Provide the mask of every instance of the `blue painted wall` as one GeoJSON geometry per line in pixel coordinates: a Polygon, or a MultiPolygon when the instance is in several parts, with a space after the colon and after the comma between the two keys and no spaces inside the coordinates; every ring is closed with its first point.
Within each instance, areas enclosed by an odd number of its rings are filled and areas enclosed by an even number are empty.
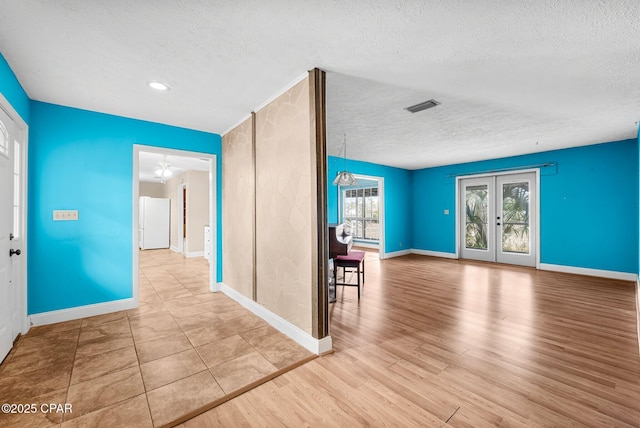
{"type": "Polygon", "coordinates": [[[419,170],[413,171],[413,248],[455,253],[455,179],[450,174],[459,175],[550,162],[556,163],[556,167],[541,169],[540,204],[541,213],[540,226],[541,262],[551,264],[634,273],[638,273],[639,255],[639,246],[636,238],[639,234],[639,186],[638,173],[639,156],[637,139],[554,151],[522,156],[419,170]],[[443,215],[443,209],[449,209],[450,215],[443,215]]]}
{"type": "Polygon", "coordinates": [[[3,56],[0,53],[0,92],[9,102],[27,124],[30,124],[30,101],[26,93],[20,84],[15,75],[3,56]]]}
{"type": "MultiPolygon", "coordinates": [[[[39,102],[32,102],[29,150],[28,281],[28,313],[32,314],[132,297],[132,195],[133,145],[137,144],[187,150],[218,155],[218,266],[221,266],[221,139],[218,135],[71,108],[39,102]],[[52,222],[53,209],[79,209],[79,221],[67,222],[52,222]]],[[[218,282],[222,278],[219,269],[218,282]]]]}
{"type": "MultiPolygon", "coordinates": [[[[353,173],[384,178],[385,193],[384,197],[385,223],[385,252],[389,253],[412,248],[412,233],[411,204],[412,194],[411,171],[407,170],[354,160],[347,160],[347,170],[353,173]]],[[[344,167],[344,159],[330,156],[328,160],[328,223],[336,223],[338,219],[338,200],[337,187],[332,184],[333,179],[344,167]]]]}

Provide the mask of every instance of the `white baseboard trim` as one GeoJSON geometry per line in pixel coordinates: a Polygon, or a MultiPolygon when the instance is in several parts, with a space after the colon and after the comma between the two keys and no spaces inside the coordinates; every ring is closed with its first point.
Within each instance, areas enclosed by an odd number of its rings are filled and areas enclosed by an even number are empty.
{"type": "Polygon", "coordinates": [[[311,352],[318,355],[323,354],[332,350],[332,340],[330,335],[321,339],[317,339],[312,336],[293,324],[270,311],[263,306],[240,293],[226,284],[222,283],[217,283],[220,289],[223,293],[237,302],[264,320],[278,330],[311,352]]]}
{"type": "Polygon", "coordinates": [[[65,309],[58,310],[34,314],[30,315],[32,326],[37,326],[50,324],[84,318],[114,312],[131,309],[138,307],[138,302],[133,298],[128,298],[107,302],[87,305],[65,309]]]}
{"type": "Polygon", "coordinates": [[[357,241],[353,241],[353,247],[357,247],[373,249],[379,249],[379,245],[378,244],[362,242],[357,241]]]}
{"type": "Polygon", "coordinates": [[[174,246],[170,246],[170,250],[174,252],[178,253],[180,252],[178,248],[179,247],[174,246]]]}
{"type": "Polygon", "coordinates": [[[318,340],[314,338],[314,340],[318,342],[317,352],[313,351],[310,352],[313,352],[319,354],[317,355],[322,355],[331,351],[332,351],[332,340],[331,336],[327,336],[323,338],[318,340]]]}
{"type": "Polygon", "coordinates": [[[410,249],[411,253],[413,254],[429,256],[453,259],[457,259],[457,257],[455,253],[442,252],[436,251],[427,250],[415,249],[410,249]]]}
{"type": "Polygon", "coordinates": [[[639,275],[631,273],[603,270],[587,268],[541,263],[538,269],[543,270],[591,276],[628,281],[637,281],[639,275]]]}
{"type": "Polygon", "coordinates": [[[196,251],[194,252],[188,252],[184,255],[188,258],[200,257],[204,257],[204,251],[196,251]]]}
{"type": "Polygon", "coordinates": [[[385,259],[403,256],[411,254],[411,250],[409,249],[405,250],[403,250],[392,252],[387,252],[383,255],[385,259]]]}

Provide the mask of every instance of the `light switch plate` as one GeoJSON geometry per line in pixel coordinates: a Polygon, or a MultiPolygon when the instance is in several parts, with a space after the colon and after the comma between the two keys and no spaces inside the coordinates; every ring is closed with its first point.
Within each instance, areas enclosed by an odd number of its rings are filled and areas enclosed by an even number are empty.
{"type": "Polygon", "coordinates": [[[56,221],[77,221],[78,219],[78,210],[54,210],[53,213],[53,220],[56,221]]]}

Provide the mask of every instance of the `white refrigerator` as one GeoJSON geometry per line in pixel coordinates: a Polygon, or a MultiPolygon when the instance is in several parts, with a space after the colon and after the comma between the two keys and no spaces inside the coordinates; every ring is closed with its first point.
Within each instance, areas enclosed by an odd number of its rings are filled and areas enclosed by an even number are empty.
{"type": "Polygon", "coordinates": [[[139,246],[142,250],[151,249],[170,248],[169,238],[170,232],[170,199],[145,197],[140,197],[139,202],[139,246]]]}

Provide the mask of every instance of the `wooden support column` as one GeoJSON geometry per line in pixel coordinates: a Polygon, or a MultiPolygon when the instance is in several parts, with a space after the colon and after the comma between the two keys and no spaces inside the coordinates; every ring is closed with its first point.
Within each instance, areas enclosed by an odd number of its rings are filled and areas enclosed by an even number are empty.
{"type": "Polygon", "coordinates": [[[328,226],[327,209],[327,167],[326,144],[326,73],[316,68],[309,71],[309,75],[312,154],[313,163],[312,169],[315,173],[315,186],[317,202],[316,207],[316,216],[317,234],[316,238],[317,252],[317,261],[316,265],[317,275],[316,289],[312,296],[313,317],[312,322],[312,333],[315,338],[320,339],[329,335],[328,308],[328,243],[327,230],[328,226]]]}

